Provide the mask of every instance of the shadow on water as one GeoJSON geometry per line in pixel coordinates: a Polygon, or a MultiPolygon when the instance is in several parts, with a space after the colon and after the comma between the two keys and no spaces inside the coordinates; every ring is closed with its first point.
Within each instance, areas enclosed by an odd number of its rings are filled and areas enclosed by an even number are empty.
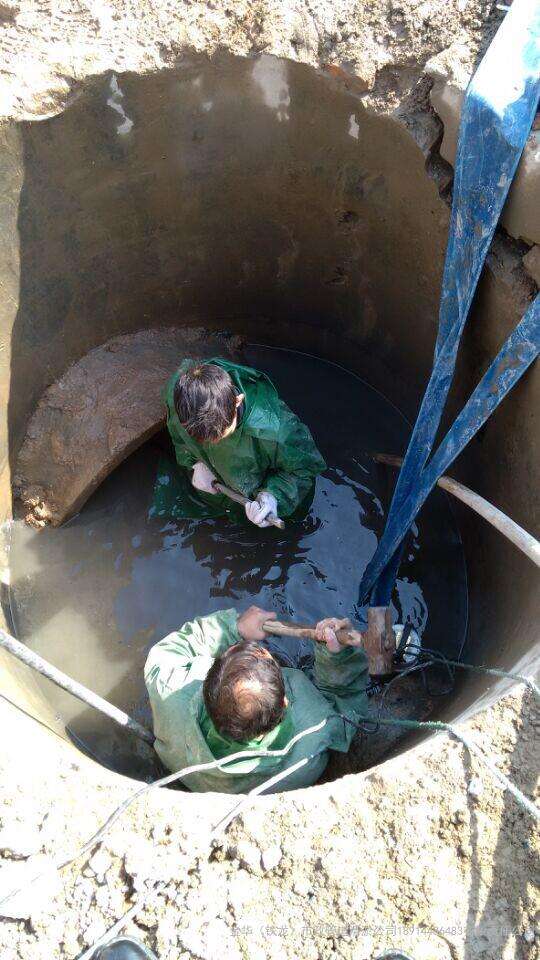
{"type": "MultiPolygon", "coordinates": [[[[143,680],[143,666],[149,647],[190,618],[230,606],[244,608],[253,602],[288,618],[309,622],[333,614],[362,619],[358,598],[358,583],[383,531],[389,479],[366,453],[377,444],[387,450],[402,450],[408,426],[391,404],[353,375],[332,364],[290,351],[250,346],[245,360],[269,373],[284,399],[310,426],[329,467],[318,480],[309,515],[301,522],[287,524],[286,531],[263,530],[225,518],[206,520],[169,520],[152,516],[153,491],[163,440],[150,442],[130,457],[105,481],[79,515],[59,530],[47,529],[38,533],[18,523],[13,531],[11,601],[16,631],[32,648],[143,722],[151,722],[143,680]]],[[[458,533],[444,495],[435,495],[413,529],[393,598],[395,619],[411,621],[428,645],[455,654],[466,628],[466,589],[464,563],[458,533]]],[[[47,684],[46,694],[77,740],[104,763],[127,772],[144,767],[144,758],[132,757],[133,747],[105,721],[47,684]]]]}

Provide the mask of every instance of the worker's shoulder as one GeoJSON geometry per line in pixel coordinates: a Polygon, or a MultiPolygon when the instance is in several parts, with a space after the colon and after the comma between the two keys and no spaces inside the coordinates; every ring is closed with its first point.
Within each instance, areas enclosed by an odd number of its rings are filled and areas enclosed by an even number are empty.
{"type": "Polygon", "coordinates": [[[278,443],[281,429],[281,418],[280,401],[273,387],[273,395],[268,392],[264,384],[258,386],[250,393],[246,392],[246,411],[243,426],[243,433],[260,440],[278,443]]]}
{"type": "Polygon", "coordinates": [[[304,728],[318,723],[336,712],[324,695],[302,670],[295,668],[283,668],[284,681],[286,694],[296,727],[300,728],[300,724],[304,728]]]}
{"type": "Polygon", "coordinates": [[[178,631],[173,631],[162,639],[151,646],[147,654],[144,669],[145,674],[152,668],[162,663],[168,655],[175,655],[177,652],[178,631]]]}

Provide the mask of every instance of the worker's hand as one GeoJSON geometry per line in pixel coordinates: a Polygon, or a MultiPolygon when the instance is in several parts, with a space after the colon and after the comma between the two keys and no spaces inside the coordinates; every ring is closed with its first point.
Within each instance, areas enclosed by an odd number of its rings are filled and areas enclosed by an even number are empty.
{"type": "Polygon", "coordinates": [[[274,620],[277,616],[275,612],[266,611],[254,605],[249,607],[246,611],[239,616],[237,623],[238,631],[243,640],[259,641],[264,640],[267,635],[262,628],[262,624],[268,620],[274,620]]]}
{"type": "Polygon", "coordinates": [[[249,521],[262,528],[270,526],[270,522],[266,519],[270,514],[277,515],[277,500],[272,494],[266,491],[261,491],[258,495],[256,500],[248,502],[245,506],[246,515],[249,521]]]}
{"type": "Polygon", "coordinates": [[[341,629],[350,627],[350,622],[347,618],[343,619],[333,617],[323,619],[316,624],[315,630],[317,640],[326,643],[328,650],[332,653],[337,653],[343,648],[338,639],[337,632],[341,629]]]}
{"type": "Polygon", "coordinates": [[[216,491],[212,484],[217,478],[204,462],[200,461],[195,464],[193,469],[192,484],[197,490],[211,494],[216,494],[216,491]]]}

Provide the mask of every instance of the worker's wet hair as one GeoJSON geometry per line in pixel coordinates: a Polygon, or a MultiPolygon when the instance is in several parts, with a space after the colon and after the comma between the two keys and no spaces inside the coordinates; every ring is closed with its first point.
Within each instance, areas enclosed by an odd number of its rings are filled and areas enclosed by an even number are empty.
{"type": "Polygon", "coordinates": [[[270,731],[278,725],[283,718],[285,692],[283,676],[280,666],[272,657],[265,655],[264,647],[253,641],[242,641],[227,650],[215,660],[206,677],[203,686],[204,701],[208,712],[218,732],[237,741],[246,741],[270,731]]]}
{"type": "Polygon", "coordinates": [[[236,400],[237,396],[233,382],[229,374],[216,364],[199,364],[191,367],[179,376],[174,388],[174,406],[180,422],[189,435],[199,442],[218,442],[232,423],[236,412],[236,400]]]}

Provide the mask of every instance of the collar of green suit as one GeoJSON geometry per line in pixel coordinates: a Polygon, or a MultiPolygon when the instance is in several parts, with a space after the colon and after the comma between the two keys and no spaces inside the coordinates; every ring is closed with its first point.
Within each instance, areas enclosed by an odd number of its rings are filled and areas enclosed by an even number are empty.
{"type": "Polygon", "coordinates": [[[215,726],[202,700],[199,716],[199,724],[205,740],[213,756],[217,759],[242,751],[253,750],[275,750],[282,749],[287,745],[294,734],[294,726],[291,714],[290,708],[286,708],[282,721],[272,730],[257,738],[240,742],[220,733],[215,726]]]}
{"type": "MultiPolygon", "coordinates": [[[[245,411],[245,402],[243,399],[237,408],[236,414],[237,416],[237,426],[239,426],[243,419],[245,411]]],[[[235,391],[237,396],[241,396],[241,391],[235,387],[235,391]]]]}

